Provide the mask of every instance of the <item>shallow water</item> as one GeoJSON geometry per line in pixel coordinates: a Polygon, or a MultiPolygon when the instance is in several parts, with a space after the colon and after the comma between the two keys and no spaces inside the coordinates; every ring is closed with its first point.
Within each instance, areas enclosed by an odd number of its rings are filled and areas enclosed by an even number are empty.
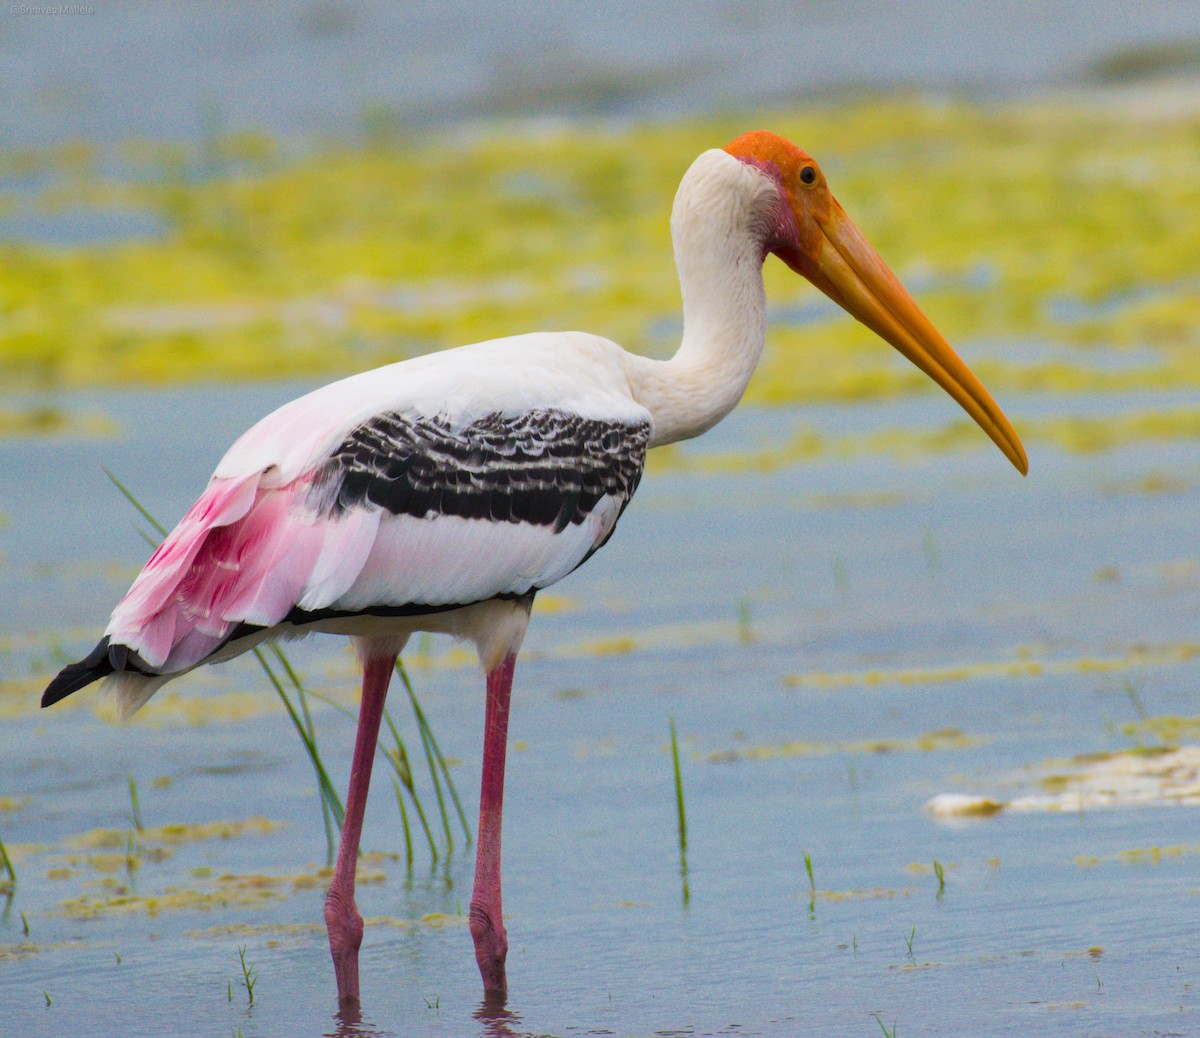
{"type": "MultiPolygon", "coordinates": [[[[879,1021],[899,1034],[1178,1035],[1196,1031],[1197,842],[1194,809],[1170,805],[936,821],[925,804],[945,791],[1012,799],[1072,770],[1071,758],[1153,744],[1138,715],[1194,715],[1192,646],[1199,612],[1195,524],[1200,462],[1188,441],[1074,456],[1031,443],[1031,475],[1023,481],[981,437],[976,449],[934,455],[852,454],[762,471],[652,471],[611,544],[563,584],[530,629],[515,687],[504,841],[511,997],[505,1014],[483,1013],[465,921],[473,856],[462,848],[432,869],[421,845],[410,876],[401,857],[370,858],[358,902],[368,922],[362,955],[363,1021],[345,1033],[405,1035],[879,1034],[879,1021]],[[679,728],[689,831],[687,903],[682,898],[668,727],[679,728]]],[[[19,881],[0,918],[0,1034],[336,1034],[334,986],[321,919],[325,841],[311,767],[262,676],[242,660],[165,689],[129,727],[99,720],[88,691],[46,714],[32,708],[57,655],[85,652],[146,550],[129,507],[100,470],[107,464],[164,520],[183,512],[228,441],[256,417],[304,387],[284,386],[62,396],[61,405],[110,418],[119,431],[110,439],[31,439],[2,442],[0,650],[0,835],[14,858],[19,881]],[[130,774],[146,827],[269,819],[280,826],[183,842],[131,835],[130,774]],[[171,852],[126,871],[128,839],[171,852]],[[118,847],[98,850],[79,839],[99,826],[117,831],[118,847]],[[240,946],[258,974],[252,1007],[241,984],[240,946]]],[[[828,435],[940,426],[955,415],[933,395],[885,404],[770,411],[745,407],[687,451],[693,459],[761,446],[805,423],[828,435]]],[[[409,657],[414,681],[473,819],[483,710],[480,675],[437,639],[409,657]]],[[[350,703],[357,678],[343,644],[326,638],[289,649],[312,685],[350,703]]],[[[379,768],[362,843],[368,851],[403,854],[395,797],[379,768]]],[[[318,705],[315,718],[335,784],[346,784],[353,724],[318,705]]],[[[1031,397],[1003,401],[1015,424],[1057,411],[1062,401],[1031,397]]],[[[1087,404],[1102,416],[1144,403],[1116,397],[1087,404]]],[[[412,732],[406,707],[393,695],[393,714],[412,732]]]]}

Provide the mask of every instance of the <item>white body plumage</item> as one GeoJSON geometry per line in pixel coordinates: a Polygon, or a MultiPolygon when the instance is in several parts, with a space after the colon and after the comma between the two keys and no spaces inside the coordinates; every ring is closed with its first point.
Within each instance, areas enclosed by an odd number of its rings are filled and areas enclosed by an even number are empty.
{"type": "Polygon", "coordinates": [[[684,298],[684,337],[676,356],[662,362],[631,354],[604,338],[581,332],[537,333],[484,342],[420,357],[343,379],[288,403],[250,428],[221,459],[205,493],[146,566],[114,612],[93,662],[113,670],[123,712],[138,709],[165,681],[203,663],[227,659],[270,637],[328,631],[400,646],[414,630],[445,632],[473,641],[486,670],[521,643],[532,593],[563,578],[607,540],[637,484],[647,448],[699,434],[721,419],[740,399],[762,349],[766,321],[762,282],[763,232],[779,202],[775,183],[722,150],[699,156],[677,192],[671,225],[684,298]],[[387,471],[400,449],[424,453],[450,473],[427,506],[390,502],[387,471]],[[498,505],[440,504],[465,493],[509,496],[498,505]],[[587,469],[608,491],[580,493],[569,473],[587,469]],[[492,437],[491,456],[479,456],[478,423],[502,422],[492,437]],[[503,441],[524,436],[526,450],[514,464],[503,441]],[[563,512],[553,521],[530,513],[557,507],[563,512]],[[352,481],[373,484],[348,493],[352,481]],[[539,467],[552,450],[552,468],[539,467]]]}
{"type": "Polygon", "coordinates": [[[354,905],[356,858],[384,701],[397,654],[414,630],[444,631],[474,641],[488,677],[477,861],[469,923],[485,993],[504,995],[507,947],[500,883],[500,837],[508,715],[514,666],[534,593],[566,575],[606,541],[638,485],[648,448],[701,434],[725,416],[741,398],[763,349],[767,317],[761,264],[773,253],[891,344],[949,392],[1023,474],[1028,466],[1023,447],[1004,415],[837,204],[811,156],[775,134],[756,130],[696,159],[677,190],[671,225],[684,306],[683,342],[670,360],[640,358],[601,338],[576,332],[519,336],[411,360],[343,380],[286,405],[250,429],[222,459],[206,491],[155,553],[116,609],[104,637],[88,657],[63,669],[42,695],[44,707],[101,678],[112,677],[126,712],[139,708],[166,680],[203,663],[227,659],[265,638],[324,631],[351,635],[364,665],[363,694],[338,858],[324,909],[341,1007],[356,1007],[363,922],[354,905]]]}

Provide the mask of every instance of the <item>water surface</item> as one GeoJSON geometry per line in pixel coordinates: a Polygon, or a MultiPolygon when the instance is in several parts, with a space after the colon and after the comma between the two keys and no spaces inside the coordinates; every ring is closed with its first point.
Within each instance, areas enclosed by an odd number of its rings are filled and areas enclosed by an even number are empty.
{"type": "MultiPolygon", "coordinates": [[[[434,868],[423,850],[407,874],[393,791],[378,771],[363,841],[375,881],[362,885],[364,1034],[865,1034],[896,1024],[899,1034],[1011,1033],[1057,1035],[1189,1033],[1196,1010],[1192,948],[1198,911],[1194,808],[1171,806],[936,821],[924,805],[942,791],[1010,798],[1070,769],[1069,758],[1154,744],[1138,717],[1194,714],[1192,645],[1198,613],[1194,520],[1200,466],[1190,443],[1076,456],[1031,443],[1031,477],[1022,481],[982,439],[976,450],[912,457],[892,452],[826,458],[769,473],[657,471],[648,476],[611,545],[562,585],[531,627],[514,694],[505,838],[505,904],[511,941],[509,1017],[482,1019],[465,911],[473,859],[462,847],[434,868]],[[667,729],[673,717],[681,737],[689,829],[689,901],[682,898],[667,729]]],[[[0,992],[7,1034],[319,1034],[335,1032],[333,980],[321,920],[325,842],[310,764],[254,666],[239,662],[195,675],[162,692],[132,726],[112,726],[92,713],[90,691],[50,713],[32,709],[45,673],[87,648],[146,549],[129,508],[99,469],[111,466],[164,518],[180,515],[233,434],[301,386],[63,396],[64,406],[104,413],[121,432],[109,440],[23,439],[2,444],[4,690],[0,790],[11,800],[0,819],[20,880],[0,920],[0,992]],[[125,871],[125,845],[102,853],[82,838],[97,827],[131,831],[130,774],[147,827],[270,819],[277,829],[167,844],[171,856],[125,871]],[[252,1008],[240,983],[239,947],[259,974],[252,1008]],[[146,904],[121,911],[113,886],[146,904]]],[[[414,680],[473,817],[483,710],[481,677],[436,639],[409,658],[414,680]]],[[[697,460],[788,436],[801,420],[823,431],[919,428],[951,417],[950,405],[933,396],[873,406],[741,411],[689,450],[697,460]]],[[[348,703],[358,678],[338,639],[315,639],[292,650],[309,682],[348,703]]],[[[346,783],[353,724],[326,706],[315,717],[335,783],[346,783]]],[[[1053,405],[1030,397],[1005,402],[1017,425],[1053,405]]]]}

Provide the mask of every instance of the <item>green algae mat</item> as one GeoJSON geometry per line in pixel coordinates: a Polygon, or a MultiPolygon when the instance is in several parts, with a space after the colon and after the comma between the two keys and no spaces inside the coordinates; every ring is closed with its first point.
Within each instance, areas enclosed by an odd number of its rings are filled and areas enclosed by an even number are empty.
{"type": "MultiPolygon", "coordinates": [[[[0,214],[19,212],[52,228],[57,217],[99,210],[114,218],[117,231],[99,241],[63,245],[31,240],[0,243],[0,368],[7,386],[81,386],[342,373],[456,344],[536,329],[581,328],[607,335],[632,349],[664,354],[677,340],[679,306],[667,224],[674,188],[692,157],[758,122],[791,137],[820,158],[837,196],[953,343],[985,343],[976,354],[981,377],[1000,395],[1015,388],[1074,392],[1196,386],[1200,370],[1190,359],[1199,342],[1200,115],[1064,102],[985,107],[913,99],[665,125],[555,126],[381,139],[358,147],[316,144],[301,151],[255,134],[213,139],[195,147],[134,142],[104,155],[85,144],[0,156],[0,214]]],[[[868,331],[844,320],[772,262],[766,270],[774,317],[767,357],[749,393],[759,402],[876,398],[924,389],[923,377],[882,353],[868,331]]]]}

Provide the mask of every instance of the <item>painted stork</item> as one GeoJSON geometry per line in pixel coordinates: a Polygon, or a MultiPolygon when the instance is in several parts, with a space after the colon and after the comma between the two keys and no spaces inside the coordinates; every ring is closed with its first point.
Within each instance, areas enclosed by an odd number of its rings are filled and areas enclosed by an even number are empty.
{"type": "Polygon", "coordinates": [[[699,156],[685,173],[674,202],[671,226],[685,313],[681,346],[668,361],[640,357],[599,336],[578,332],[526,334],[424,356],[347,378],[292,401],[250,428],[220,461],[204,493],[157,550],[115,609],[101,641],[86,658],[63,669],[43,694],[45,707],[101,678],[111,678],[124,713],[136,711],[166,682],[201,665],[227,660],[268,639],[323,631],[350,636],[363,667],[362,697],[341,841],[324,911],[341,1005],[356,1005],[362,922],[354,901],[355,865],[381,713],[397,656],[415,631],[443,632],[474,643],[486,678],[486,708],[476,869],[468,919],[486,994],[503,997],[507,943],[501,904],[501,821],[507,726],[514,665],[536,592],[568,575],[606,542],[639,483],[648,449],[699,435],[721,420],[739,402],[761,354],[767,322],[762,266],[772,252],[903,354],[952,396],[1023,474],[1028,464],[1019,438],[993,399],[941,336],[834,199],[818,164],[789,140],[757,130],[699,156]]]}

